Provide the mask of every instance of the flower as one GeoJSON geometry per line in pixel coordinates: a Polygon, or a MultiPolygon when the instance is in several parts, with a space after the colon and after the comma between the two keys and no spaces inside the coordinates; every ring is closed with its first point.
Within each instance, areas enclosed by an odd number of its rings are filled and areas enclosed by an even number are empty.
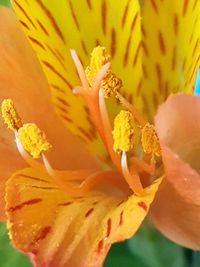
{"type": "MultiPolygon", "coordinates": [[[[14,0],[13,5],[21,24],[39,59],[48,83],[45,79],[36,59],[19,29],[16,20],[10,11],[2,8],[1,13],[5,19],[0,23],[1,39],[0,47],[1,51],[0,64],[6,67],[0,79],[2,89],[1,98],[13,98],[16,108],[12,107],[19,115],[23,125],[18,129],[14,127],[18,150],[30,167],[18,170],[26,165],[17,155],[11,138],[2,126],[2,144],[1,153],[5,153],[2,176],[7,177],[14,171],[6,184],[6,210],[11,240],[18,249],[30,255],[35,266],[101,266],[111,243],[126,239],[133,235],[146,215],[161,180],[149,181],[162,175],[162,165],[160,155],[160,145],[166,176],[157,197],[151,213],[156,224],[165,234],[170,235],[170,228],[177,234],[170,237],[176,241],[183,243],[176,228],[177,222],[185,233],[189,246],[193,247],[195,239],[188,230],[190,213],[195,218],[195,209],[183,215],[189,221],[182,225],[179,218],[171,216],[172,220],[168,230],[163,222],[164,214],[160,219],[158,215],[164,205],[168,207],[168,196],[171,180],[170,166],[175,166],[169,158],[170,153],[181,162],[175,173],[181,178],[180,174],[191,157],[177,158],[181,151],[171,144],[174,134],[169,141],[162,134],[163,122],[174,127],[169,118],[164,120],[166,113],[162,111],[172,106],[177,110],[180,102],[184,100],[184,107],[194,104],[194,110],[198,112],[199,98],[187,96],[172,96],[159,110],[156,122],[156,132],[152,122],[158,105],[167,99],[168,95],[179,92],[191,93],[199,58],[198,39],[198,19],[199,3],[195,1],[181,3],[144,1],[142,9],[137,1],[63,1],[58,2],[41,0],[33,1],[14,0]],[[37,157],[34,140],[52,150],[41,155],[42,163],[33,159],[27,152],[32,152],[37,157]],[[99,163],[67,129],[85,141],[86,145],[104,162],[107,169],[103,170],[99,163]],[[51,89],[51,98],[57,114],[52,109],[48,92],[49,84],[51,89]],[[25,127],[25,133],[20,140],[19,133],[21,127],[25,127]],[[113,136],[110,124],[115,117],[113,136]],[[68,128],[62,128],[58,115],[68,128]],[[110,169],[109,155],[115,168],[110,169]],[[45,131],[48,143],[38,126],[45,131]],[[27,129],[31,126],[34,137],[27,129]],[[89,63],[90,50],[93,55],[89,63]],[[14,74],[10,75],[10,69],[14,69],[14,74]],[[118,97],[118,103],[114,96],[109,98],[112,94],[118,97]],[[81,85],[72,90],[74,86],[80,84],[81,79],[81,85]],[[102,145],[101,140],[105,143],[106,150],[102,145]],[[116,144],[113,150],[113,138],[116,144]],[[68,171],[59,171],[62,167],[68,171]],[[194,25],[193,32],[190,25],[194,25]],[[85,73],[81,61],[86,69],[85,73]],[[104,96],[108,98],[105,103],[104,96]],[[138,136],[142,136],[142,142],[138,136]]],[[[175,206],[182,211],[182,206],[187,205],[187,211],[192,207],[187,200],[188,192],[177,186],[173,196],[179,203],[175,206]]],[[[188,172],[189,182],[193,179],[190,168],[188,172]]],[[[183,148],[184,142],[180,137],[180,147],[183,148]]],[[[188,150],[193,152],[194,146],[190,145],[188,150]]],[[[165,208],[170,214],[173,209],[165,208]]],[[[181,138],[181,131],[183,122],[179,126],[181,138]]],[[[190,113],[196,117],[198,113],[190,113]]],[[[190,193],[194,191],[192,186],[190,193]]]]}

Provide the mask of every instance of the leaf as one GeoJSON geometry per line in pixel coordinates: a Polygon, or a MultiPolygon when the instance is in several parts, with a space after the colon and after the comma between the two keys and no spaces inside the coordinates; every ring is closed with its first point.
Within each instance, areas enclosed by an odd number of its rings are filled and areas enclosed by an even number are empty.
{"type": "Polygon", "coordinates": [[[0,0],[0,5],[10,6],[10,0],[0,0]]]}
{"type": "Polygon", "coordinates": [[[140,257],[144,260],[144,262],[148,264],[148,267],[168,267],[166,266],[175,267],[186,267],[184,251],[182,247],[176,245],[170,241],[166,239],[156,230],[151,225],[146,223],[140,229],[133,239],[128,240],[128,246],[131,252],[140,257]]]}
{"type": "Polygon", "coordinates": [[[139,267],[148,267],[148,265],[144,263],[144,261],[139,257],[135,254],[136,255],[131,254],[127,247],[127,242],[122,242],[124,243],[114,244],[112,247],[105,262],[105,263],[104,267],[114,267],[112,266],[119,267],[139,267]]]}
{"type": "Polygon", "coordinates": [[[22,254],[16,251],[10,244],[5,224],[0,224],[0,265],[2,267],[20,266],[23,267],[31,267],[31,264],[30,264],[28,259],[22,254]]]}

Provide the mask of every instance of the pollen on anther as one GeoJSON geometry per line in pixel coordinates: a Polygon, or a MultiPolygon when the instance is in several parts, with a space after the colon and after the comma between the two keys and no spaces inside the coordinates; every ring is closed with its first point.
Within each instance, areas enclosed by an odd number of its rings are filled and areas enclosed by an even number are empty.
{"type": "MultiPolygon", "coordinates": [[[[110,61],[110,55],[107,54],[105,48],[100,46],[98,46],[92,50],[90,64],[86,69],[85,71],[87,79],[91,87],[92,87],[94,81],[96,76],[103,66],[110,61]]],[[[102,81],[101,85],[104,93],[104,97],[107,98],[111,96],[115,93],[119,91],[122,86],[122,81],[113,73],[111,69],[108,69],[103,80],[102,81]]]]}
{"type": "Polygon", "coordinates": [[[118,152],[122,151],[126,151],[126,152],[130,151],[133,147],[134,141],[133,142],[134,134],[133,121],[134,121],[132,113],[128,111],[123,110],[115,117],[114,124],[114,128],[112,133],[113,135],[114,143],[113,147],[114,151],[118,152]]]}
{"type": "Polygon", "coordinates": [[[18,131],[18,136],[19,140],[26,151],[28,151],[34,159],[35,159],[39,158],[41,153],[49,150],[51,147],[50,143],[46,140],[46,137],[44,133],[38,128],[36,124],[32,123],[26,123],[28,124],[24,124],[18,131]]]}
{"type": "Polygon", "coordinates": [[[151,153],[157,156],[160,156],[161,154],[160,145],[159,140],[157,134],[153,125],[149,123],[146,123],[142,130],[142,134],[141,139],[143,149],[145,153],[149,154],[151,153]]]}
{"type": "Polygon", "coordinates": [[[4,99],[2,102],[1,107],[1,111],[4,122],[7,126],[10,129],[14,131],[19,129],[22,125],[22,121],[17,112],[14,106],[13,100],[11,99],[4,99]]]}

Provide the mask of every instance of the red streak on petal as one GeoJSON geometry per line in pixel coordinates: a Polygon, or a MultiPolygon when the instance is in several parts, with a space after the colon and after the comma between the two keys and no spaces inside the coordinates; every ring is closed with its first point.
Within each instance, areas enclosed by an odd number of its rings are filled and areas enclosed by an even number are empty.
{"type": "Polygon", "coordinates": [[[23,208],[25,206],[36,204],[42,201],[42,199],[40,198],[34,198],[36,199],[32,199],[21,203],[13,207],[11,207],[7,210],[13,212],[17,210],[19,210],[23,208]]]}
{"type": "Polygon", "coordinates": [[[106,237],[108,238],[110,236],[112,223],[111,219],[109,218],[107,222],[107,230],[106,237]]]}
{"type": "Polygon", "coordinates": [[[94,208],[89,209],[86,213],[85,216],[86,217],[88,217],[94,210],[94,208]]]}
{"type": "Polygon", "coordinates": [[[97,253],[100,254],[101,254],[102,251],[104,246],[104,240],[103,239],[99,241],[97,248],[97,253]]]}
{"type": "Polygon", "coordinates": [[[123,211],[121,211],[120,216],[119,225],[120,227],[123,223],[123,211]]]}
{"type": "Polygon", "coordinates": [[[139,203],[138,201],[138,206],[145,210],[146,212],[148,208],[145,202],[144,201],[140,201],[139,203]]]}
{"type": "Polygon", "coordinates": [[[37,242],[44,239],[48,234],[50,232],[51,228],[52,227],[49,226],[45,227],[41,229],[40,230],[36,236],[34,242],[37,242]]]}
{"type": "Polygon", "coordinates": [[[74,202],[65,202],[67,203],[61,203],[57,205],[59,206],[67,206],[73,203],[74,202]]]}

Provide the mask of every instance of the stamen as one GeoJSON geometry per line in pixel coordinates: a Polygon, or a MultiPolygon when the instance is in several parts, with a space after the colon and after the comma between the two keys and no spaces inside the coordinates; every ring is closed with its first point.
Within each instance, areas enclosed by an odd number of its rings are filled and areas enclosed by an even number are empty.
{"type": "Polygon", "coordinates": [[[18,131],[18,137],[21,143],[25,149],[27,151],[31,154],[34,159],[35,159],[39,158],[41,153],[45,151],[48,151],[51,147],[50,143],[46,140],[46,137],[44,133],[38,128],[36,124],[30,123],[26,124],[24,124],[18,131]]]}
{"type": "Polygon", "coordinates": [[[93,170],[57,170],[53,169],[53,168],[49,162],[47,158],[43,153],[42,155],[42,159],[47,172],[50,176],[56,180],[69,181],[82,181],[88,176],[97,171],[93,170]]]}
{"type": "Polygon", "coordinates": [[[76,67],[76,69],[80,78],[84,90],[89,91],[89,87],[88,83],[84,70],[77,54],[75,50],[73,49],[71,49],[70,52],[73,60],[76,67]]]}
{"type": "Polygon", "coordinates": [[[153,163],[149,164],[144,161],[145,160],[140,160],[136,158],[131,158],[130,160],[131,168],[132,170],[132,166],[137,172],[143,171],[151,175],[153,175],[155,172],[155,164],[153,163]]]}
{"type": "MultiPolygon", "coordinates": [[[[110,55],[106,54],[106,50],[104,47],[98,46],[94,48],[91,54],[91,59],[90,64],[86,69],[85,71],[87,79],[92,88],[96,77],[98,73],[104,65],[110,61],[110,55]]],[[[109,68],[106,73],[103,80],[102,79],[101,86],[102,88],[104,93],[104,97],[107,98],[111,96],[120,90],[122,86],[122,81],[114,74],[110,68],[109,68]]]]}
{"type": "Polygon", "coordinates": [[[4,99],[2,102],[1,107],[1,111],[4,122],[7,126],[10,129],[14,131],[18,130],[22,125],[22,121],[17,112],[14,106],[13,100],[11,99],[4,99]]]}
{"type": "Polygon", "coordinates": [[[121,89],[122,85],[122,81],[110,70],[109,69],[105,77],[102,81],[102,88],[104,93],[104,97],[106,98],[110,97],[114,94],[115,94],[121,89]]]}
{"type": "Polygon", "coordinates": [[[157,134],[153,125],[148,123],[146,123],[142,130],[142,135],[141,140],[143,149],[145,153],[150,154],[152,153],[153,154],[159,157],[161,154],[161,152],[159,140],[157,134]]]}
{"type": "Polygon", "coordinates": [[[143,187],[140,180],[139,175],[135,172],[133,168],[132,167],[132,172],[130,173],[127,162],[127,158],[126,153],[124,150],[122,153],[121,162],[122,172],[125,179],[129,186],[136,195],[140,195],[142,192],[143,191],[143,187]]]}
{"type": "Polygon", "coordinates": [[[32,158],[24,149],[20,141],[19,142],[18,134],[19,133],[15,132],[15,139],[17,147],[18,150],[23,159],[33,168],[40,170],[44,170],[44,166],[40,163],[32,158]]]}
{"type": "Polygon", "coordinates": [[[114,143],[113,150],[117,152],[126,151],[126,152],[131,150],[133,148],[134,140],[133,141],[134,136],[133,119],[133,114],[128,111],[123,110],[115,117],[114,124],[114,129],[112,133],[113,135],[114,143]]]}
{"type": "Polygon", "coordinates": [[[139,125],[143,127],[145,125],[146,121],[140,112],[131,104],[118,92],[116,93],[116,97],[124,107],[132,113],[134,117],[134,119],[136,119],[139,124],[139,125]]]}
{"type": "Polygon", "coordinates": [[[65,192],[73,197],[79,196],[83,196],[97,185],[103,182],[109,183],[124,190],[127,190],[126,186],[123,182],[118,176],[119,174],[113,171],[101,172],[102,171],[88,170],[80,170],[60,171],[54,170],[51,166],[48,160],[45,155],[42,155],[43,161],[46,169],[48,173],[55,181],[59,186],[65,190],[65,192]]]}
{"type": "Polygon", "coordinates": [[[104,65],[110,61],[110,56],[106,54],[106,51],[104,47],[98,46],[95,48],[94,48],[91,54],[91,56],[90,65],[88,66],[87,67],[85,71],[86,75],[88,81],[91,86],[93,85],[94,79],[99,71],[104,65]]]}

